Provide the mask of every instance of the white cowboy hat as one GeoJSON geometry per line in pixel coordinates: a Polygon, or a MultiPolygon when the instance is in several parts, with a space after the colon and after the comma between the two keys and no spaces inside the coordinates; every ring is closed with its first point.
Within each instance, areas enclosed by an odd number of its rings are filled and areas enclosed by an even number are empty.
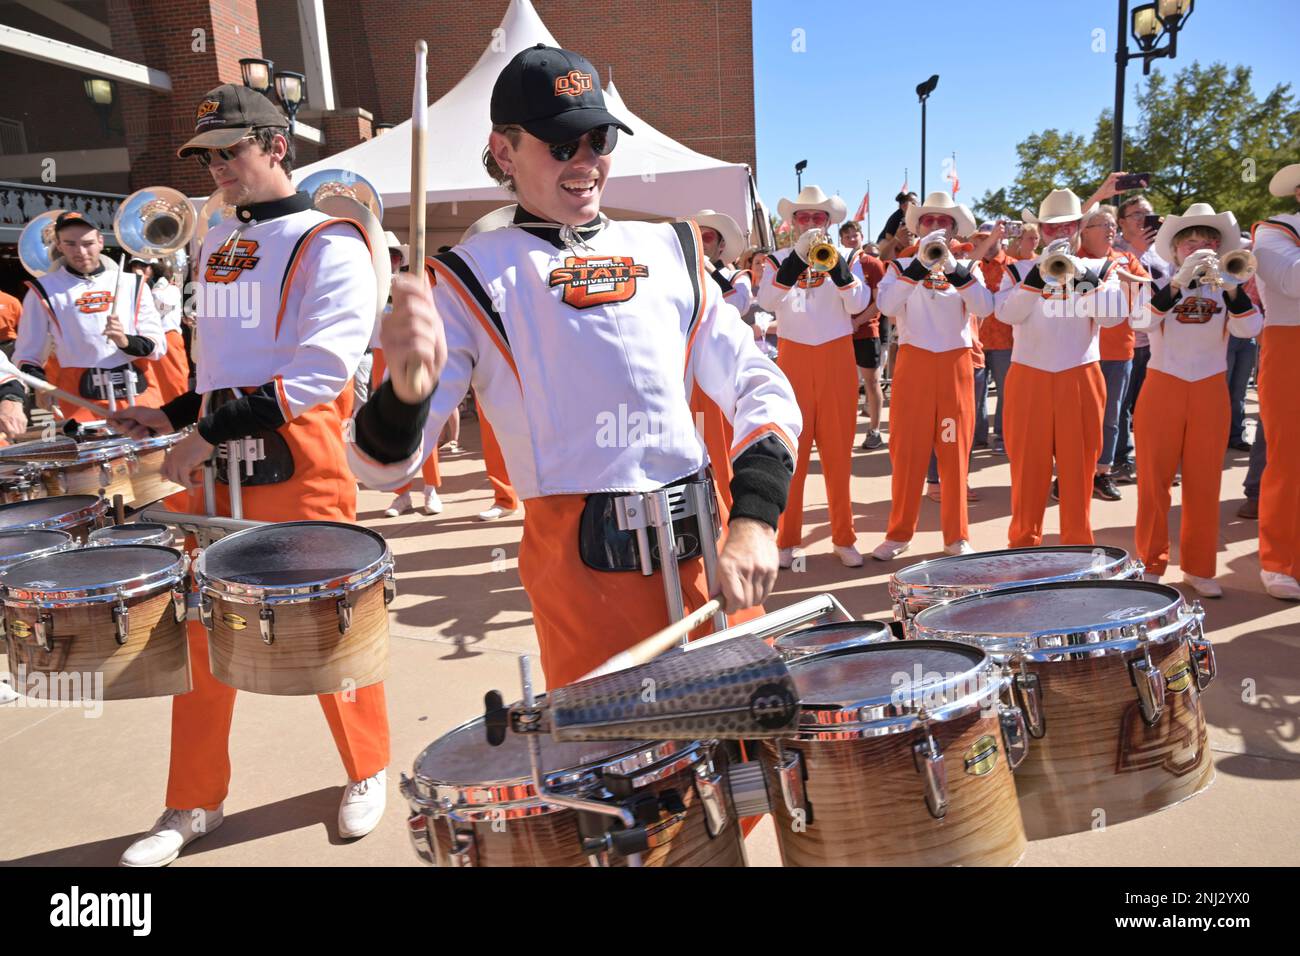
{"type": "Polygon", "coordinates": [[[510,204],[489,212],[477,220],[467,228],[460,238],[459,243],[463,244],[477,234],[505,227],[513,221],[517,211],[517,204],[510,204]]]}
{"type": "Polygon", "coordinates": [[[1079,197],[1069,189],[1057,189],[1050,192],[1040,205],[1036,220],[1040,224],[1053,224],[1073,222],[1082,219],[1081,203],[1079,197]]]}
{"type": "Polygon", "coordinates": [[[954,234],[960,236],[968,236],[976,230],[976,222],[972,213],[965,205],[956,203],[948,193],[943,191],[937,191],[929,194],[921,205],[909,205],[905,214],[905,220],[908,230],[915,235],[921,236],[918,225],[920,218],[927,214],[947,215],[954,219],[955,225],[954,234]]]}
{"type": "Polygon", "coordinates": [[[702,229],[706,227],[714,230],[720,235],[720,243],[717,258],[725,264],[729,264],[743,253],[745,243],[741,228],[731,216],[708,209],[704,209],[686,218],[693,221],[702,229]]]}
{"type": "Polygon", "coordinates": [[[804,188],[794,200],[783,198],[778,202],[778,214],[782,220],[793,223],[794,214],[800,210],[821,210],[829,213],[831,225],[841,222],[847,214],[847,208],[839,196],[827,197],[817,185],[811,185],[804,188]]]}
{"type": "Polygon", "coordinates": [[[1280,169],[1272,178],[1269,185],[1270,192],[1273,196],[1282,197],[1290,197],[1300,185],[1300,163],[1288,165],[1280,169]]]}
{"type": "Polygon", "coordinates": [[[1180,216],[1168,215],[1158,231],[1154,242],[1156,253],[1167,262],[1174,263],[1173,239],[1181,230],[1196,226],[1205,226],[1218,231],[1221,237],[1218,255],[1222,255],[1242,247],[1241,231],[1234,214],[1229,211],[1217,214],[1209,203],[1194,203],[1180,216]]]}
{"type": "Polygon", "coordinates": [[[1022,223],[1026,224],[1037,225],[1039,221],[1036,215],[1028,208],[1024,208],[1021,213],[1022,217],[1022,223]]]}

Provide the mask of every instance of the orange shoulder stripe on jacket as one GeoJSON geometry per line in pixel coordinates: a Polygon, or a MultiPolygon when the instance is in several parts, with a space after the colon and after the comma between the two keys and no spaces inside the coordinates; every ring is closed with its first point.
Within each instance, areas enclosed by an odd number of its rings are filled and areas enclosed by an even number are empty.
{"type": "Polygon", "coordinates": [[[320,223],[309,230],[300,241],[292,262],[289,267],[282,291],[280,305],[277,315],[275,335],[277,339],[279,334],[289,294],[296,271],[311,241],[320,231],[329,226],[342,224],[354,226],[370,252],[370,244],[364,228],[355,220],[343,218],[333,218],[320,223]]]}
{"type": "Polygon", "coordinates": [[[798,445],[786,431],[775,423],[767,423],[754,430],[733,444],[728,456],[733,460],[744,450],[768,434],[773,434],[786,445],[792,457],[798,459],[798,445]]]}
{"type": "Polygon", "coordinates": [[[54,312],[42,291],[31,280],[25,280],[24,284],[36,295],[39,300],[57,329],[61,332],[61,327],[54,312]]]}
{"type": "Polygon", "coordinates": [[[522,384],[517,367],[509,349],[488,317],[483,312],[478,303],[455,274],[434,258],[428,257],[426,261],[426,272],[432,273],[431,283],[444,282],[453,290],[493,343],[509,366],[522,388],[522,384]]]}
{"type": "Polygon", "coordinates": [[[689,223],[695,243],[696,259],[695,265],[697,282],[700,293],[698,304],[688,327],[690,331],[685,351],[685,368],[689,369],[692,349],[698,333],[706,307],[709,281],[705,269],[702,242],[697,225],[692,219],[689,223]]]}
{"type": "Polygon", "coordinates": [[[1280,231],[1298,245],[1300,245],[1300,234],[1287,224],[1271,220],[1264,220],[1253,224],[1251,231],[1252,243],[1254,240],[1256,230],[1262,226],[1267,227],[1271,227],[1280,231]]]}

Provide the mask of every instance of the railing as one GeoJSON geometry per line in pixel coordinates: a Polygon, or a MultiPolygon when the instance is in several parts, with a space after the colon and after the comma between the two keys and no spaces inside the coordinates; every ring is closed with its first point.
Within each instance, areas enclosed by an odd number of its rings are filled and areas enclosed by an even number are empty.
{"type": "Polygon", "coordinates": [[[24,125],[21,121],[0,117],[0,155],[20,155],[27,153],[27,148],[24,125]]]}
{"type": "Polygon", "coordinates": [[[21,226],[51,209],[60,209],[79,212],[90,222],[102,231],[110,231],[117,210],[124,195],[81,190],[73,190],[4,181],[0,181],[0,225],[21,226]]]}

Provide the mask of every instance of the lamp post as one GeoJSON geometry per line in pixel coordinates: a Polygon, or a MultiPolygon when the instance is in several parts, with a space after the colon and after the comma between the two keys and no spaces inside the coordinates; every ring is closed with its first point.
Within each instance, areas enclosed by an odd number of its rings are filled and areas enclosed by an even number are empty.
{"type": "Polygon", "coordinates": [[[926,194],[925,183],[926,162],[925,158],[926,150],[926,105],[929,96],[937,86],[939,79],[939,75],[932,75],[926,81],[917,85],[916,90],[921,106],[921,196],[923,201],[926,194]]]}
{"type": "Polygon", "coordinates": [[[1195,0],[1157,0],[1139,5],[1132,10],[1131,24],[1128,9],[1128,0],[1119,0],[1117,24],[1116,81],[1113,118],[1112,161],[1113,171],[1120,171],[1123,166],[1123,121],[1126,69],[1128,61],[1141,58],[1143,62],[1143,75],[1149,75],[1152,59],[1176,56],[1178,34],[1193,11],[1195,0]],[[1126,36],[1131,26],[1132,35],[1139,47],[1139,52],[1130,52],[1126,36]],[[1162,47],[1158,42],[1167,34],[1168,42],[1162,47]]]}
{"type": "Polygon", "coordinates": [[[373,136],[378,136],[382,135],[393,128],[395,124],[388,122],[382,122],[380,123],[375,123],[372,128],[373,136]]]}
{"type": "Polygon", "coordinates": [[[110,132],[110,121],[114,91],[112,81],[101,77],[88,77],[84,79],[85,92],[100,118],[103,133],[107,136],[110,132]]]}
{"type": "Polygon", "coordinates": [[[274,82],[277,97],[286,110],[290,122],[289,133],[293,135],[296,114],[300,106],[306,99],[305,74],[289,71],[276,71],[274,82]]]}
{"type": "Polygon", "coordinates": [[[801,178],[803,170],[807,167],[808,161],[805,159],[795,163],[795,169],[797,181],[797,185],[796,196],[801,192],[801,178]]]}
{"type": "Polygon", "coordinates": [[[245,58],[240,60],[241,75],[244,85],[265,95],[269,95],[271,89],[274,64],[269,60],[257,58],[245,58]]]}

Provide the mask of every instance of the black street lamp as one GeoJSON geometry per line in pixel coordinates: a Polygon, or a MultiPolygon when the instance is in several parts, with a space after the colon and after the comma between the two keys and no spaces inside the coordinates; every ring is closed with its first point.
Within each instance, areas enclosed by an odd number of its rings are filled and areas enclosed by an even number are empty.
{"type": "Polygon", "coordinates": [[[257,58],[244,58],[239,61],[244,85],[265,95],[269,95],[271,89],[274,64],[269,60],[257,58]]]}
{"type": "Polygon", "coordinates": [[[277,97],[285,109],[290,122],[289,133],[293,135],[296,114],[300,106],[306,99],[305,74],[289,71],[276,71],[274,82],[277,97]]]}
{"type": "Polygon", "coordinates": [[[100,119],[103,132],[105,136],[111,135],[110,120],[114,95],[113,84],[111,80],[100,77],[86,77],[83,82],[86,95],[94,107],[100,119]]]}
{"type": "Polygon", "coordinates": [[[917,85],[916,90],[921,106],[921,187],[920,194],[923,202],[926,194],[925,186],[926,156],[926,106],[929,95],[934,91],[937,86],[939,79],[939,75],[932,75],[929,79],[917,85]]]}
{"type": "Polygon", "coordinates": [[[795,169],[797,180],[797,185],[796,196],[801,192],[801,177],[803,170],[808,166],[808,161],[805,159],[795,163],[795,169]]]}
{"type": "Polygon", "coordinates": [[[1112,165],[1115,172],[1123,168],[1123,120],[1126,66],[1129,60],[1143,59],[1143,75],[1149,75],[1152,60],[1159,58],[1176,56],[1178,34],[1193,11],[1195,0],[1159,0],[1139,5],[1132,10],[1131,24],[1128,10],[1128,0],[1119,0],[1118,4],[1115,102],[1113,116],[1112,165]],[[1132,34],[1139,47],[1139,52],[1130,52],[1126,38],[1131,25],[1132,34]],[[1163,46],[1157,45],[1166,34],[1169,42],[1163,46]]]}

